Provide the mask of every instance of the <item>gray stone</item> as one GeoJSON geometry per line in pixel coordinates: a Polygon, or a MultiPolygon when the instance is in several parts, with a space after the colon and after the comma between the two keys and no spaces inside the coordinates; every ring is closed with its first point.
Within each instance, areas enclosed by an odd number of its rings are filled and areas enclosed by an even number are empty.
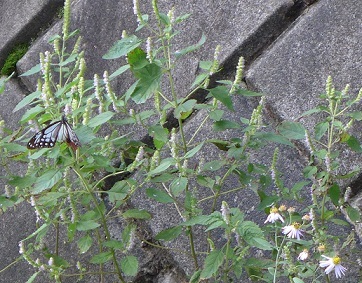
{"type": "Polygon", "coordinates": [[[3,0],[0,4],[0,24],[1,28],[0,33],[0,66],[1,66],[11,50],[18,44],[23,43],[29,43],[32,39],[37,37],[42,29],[46,28],[48,24],[52,21],[57,11],[63,4],[63,0],[37,0],[15,1],[3,0]]]}

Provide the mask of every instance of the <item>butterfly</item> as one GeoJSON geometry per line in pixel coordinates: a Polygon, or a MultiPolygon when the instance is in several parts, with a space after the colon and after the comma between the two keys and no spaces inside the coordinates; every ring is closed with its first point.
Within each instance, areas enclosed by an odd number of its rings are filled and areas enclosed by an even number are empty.
{"type": "Polygon", "coordinates": [[[76,134],[70,125],[67,120],[64,114],[61,120],[53,123],[49,125],[45,128],[35,134],[30,140],[27,145],[27,149],[48,148],[52,148],[58,140],[60,142],[65,142],[74,150],[81,146],[80,142],[76,134]]]}

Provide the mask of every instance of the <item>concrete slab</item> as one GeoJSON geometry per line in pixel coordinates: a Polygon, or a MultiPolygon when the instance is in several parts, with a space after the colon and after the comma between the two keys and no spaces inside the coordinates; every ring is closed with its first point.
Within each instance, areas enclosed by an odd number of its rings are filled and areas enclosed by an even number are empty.
{"type": "Polygon", "coordinates": [[[0,24],[1,28],[0,33],[0,66],[2,66],[8,54],[17,44],[24,43],[28,43],[33,39],[37,37],[42,29],[45,30],[47,26],[54,18],[58,9],[63,6],[64,0],[37,0],[17,1],[5,0],[0,2],[0,24]]]}

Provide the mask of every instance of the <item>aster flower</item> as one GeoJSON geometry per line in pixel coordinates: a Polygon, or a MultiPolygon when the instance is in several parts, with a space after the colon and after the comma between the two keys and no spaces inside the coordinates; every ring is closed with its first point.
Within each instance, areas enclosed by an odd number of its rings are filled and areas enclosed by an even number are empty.
{"type": "Polygon", "coordinates": [[[307,249],[304,249],[299,255],[297,259],[300,260],[304,261],[305,260],[308,258],[309,254],[307,249]]]}
{"type": "Polygon", "coordinates": [[[287,235],[288,238],[295,238],[299,240],[300,240],[300,237],[303,236],[302,230],[300,228],[301,224],[297,222],[294,222],[294,223],[288,226],[283,227],[282,230],[283,230],[282,233],[286,235],[287,235]]]}
{"type": "Polygon", "coordinates": [[[278,220],[279,220],[284,223],[284,219],[282,217],[279,213],[277,208],[276,207],[273,207],[270,209],[270,213],[267,218],[265,222],[263,223],[271,222],[269,223],[273,223],[278,220]]]}
{"type": "Polygon", "coordinates": [[[325,258],[328,260],[321,260],[320,263],[320,267],[324,268],[326,266],[325,273],[328,274],[334,269],[336,278],[341,278],[345,273],[345,272],[347,269],[341,265],[341,261],[340,257],[336,256],[331,258],[323,255],[321,256],[325,258]]]}

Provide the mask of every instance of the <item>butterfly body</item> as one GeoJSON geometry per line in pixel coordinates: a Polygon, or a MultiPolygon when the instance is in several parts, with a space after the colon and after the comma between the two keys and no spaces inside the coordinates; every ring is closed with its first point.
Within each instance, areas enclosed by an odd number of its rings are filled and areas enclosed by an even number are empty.
{"type": "Polygon", "coordinates": [[[45,128],[35,134],[30,140],[27,145],[27,149],[48,148],[52,148],[57,141],[62,142],[66,142],[71,148],[75,150],[81,146],[80,142],[76,134],[72,128],[67,121],[66,117],[63,115],[61,120],[53,123],[49,125],[45,128]]]}

